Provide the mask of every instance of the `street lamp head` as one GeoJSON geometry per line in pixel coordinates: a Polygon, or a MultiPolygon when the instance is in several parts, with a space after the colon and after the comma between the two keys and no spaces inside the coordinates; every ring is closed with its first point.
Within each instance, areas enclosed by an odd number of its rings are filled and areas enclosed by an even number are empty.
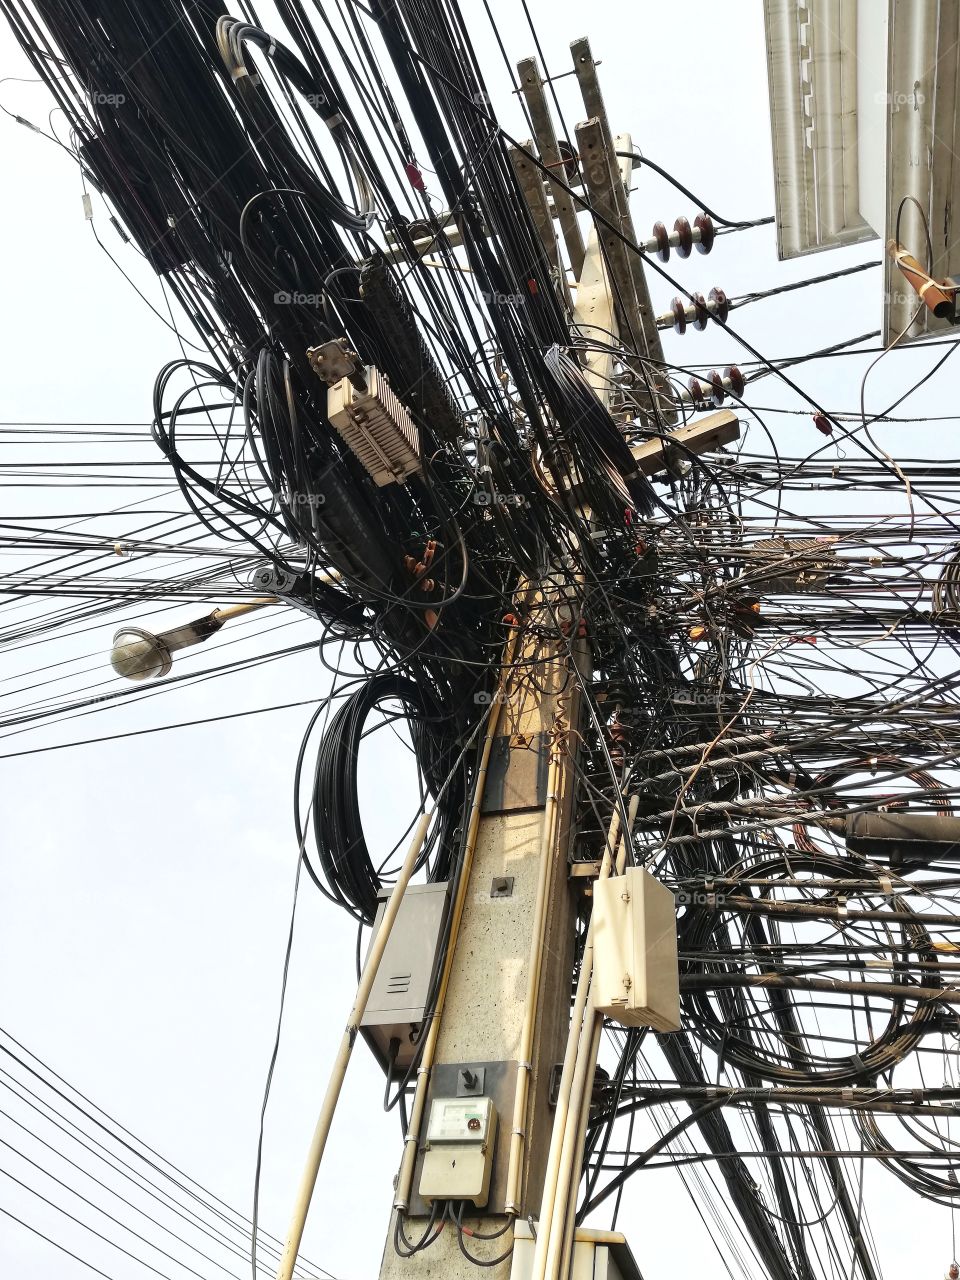
{"type": "Polygon", "coordinates": [[[226,621],[276,602],[276,597],[272,596],[240,604],[215,609],[208,615],[158,634],[136,627],[123,627],[115,633],[110,659],[112,668],[118,676],[137,681],[165,677],[171,670],[174,652],[203,642],[218,631],[226,621]]]}
{"type": "Polygon", "coordinates": [[[171,670],[173,656],[163,638],[141,628],[125,627],[116,632],[110,657],[111,665],[116,674],[131,680],[140,681],[165,676],[171,670]]]}

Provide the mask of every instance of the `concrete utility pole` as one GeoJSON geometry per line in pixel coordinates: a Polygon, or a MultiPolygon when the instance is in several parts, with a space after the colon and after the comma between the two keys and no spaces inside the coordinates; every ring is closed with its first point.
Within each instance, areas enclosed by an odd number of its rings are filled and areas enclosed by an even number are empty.
{"type": "MultiPolygon", "coordinates": [[[[550,1122],[548,1102],[551,1068],[561,1059],[569,1021],[574,899],[568,882],[566,853],[570,841],[574,783],[573,766],[580,701],[568,668],[565,645],[521,640],[503,688],[483,791],[468,822],[468,860],[460,921],[442,1004],[436,1016],[435,1055],[420,1077],[411,1113],[411,1132],[394,1202],[412,1215],[407,1230],[412,1239],[423,1232],[426,1210],[417,1194],[419,1165],[415,1128],[433,1096],[456,1096],[468,1071],[497,1108],[499,1127],[486,1215],[466,1220],[469,1228],[488,1233],[507,1228],[494,1242],[467,1237],[471,1250],[484,1259],[500,1255],[511,1244],[510,1218],[537,1212],[550,1122]]],[[[455,1232],[448,1230],[430,1248],[408,1259],[395,1253],[392,1223],[381,1276],[476,1276],[475,1268],[460,1252],[455,1232]]],[[[553,630],[552,618],[573,612],[545,584],[531,601],[530,618],[553,630]]],[[[510,1259],[489,1271],[494,1277],[510,1276],[510,1259]]],[[[587,660],[583,644],[579,643],[580,662],[587,660]]]]}
{"type": "MultiPolygon", "coordinates": [[[[381,1273],[381,1280],[477,1277],[477,1266],[464,1256],[449,1223],[430,1246],[408,1258],[395,1251],[394,1234],[398,1212],[411,1242],[423,1236],[430,1208],[417,1194],[431,1102],[436,1098],[481,1095],[492,1099],[499,1121],[485,1214],[462,1219],[468,1229],[496,1239],[466,1234],[463,1242],[478,1260],[504,1259],[483,1271],[494,1280],[530,1276],[554,1118],[549,1094],[558,1087],[555,1068],[564,1061],[571,1020],[575,895],[569,872],[569,850],[575,827],[574,784],[581,723],[580,680],[590,675],[589,644],[580,632],[578,600],[559,580],[533,584],[516,609],[530,622],[508,646],[498,705],[492,709],[485,760],[473,809],[466,817],[467,859],[460,900],[453,904],[454,928],[438,1006],[420,1066],[381,1273]]],[[[560,295],[572,303],[572,291],[553,220],[557,221],[576,279],[573,321],[588,338],[592,328],[607,344],[613,332],[644,357],[661,362],[662,352],[640,260],[607,231],[586,228],[575,200],[516,149],[510,154],[520,187],[555,272],[560,295]]],[[[585,186],[584,195],[636,242],[626,194],[632,162],[615,154],[631,150],[629,137],[611,135],[587,40],[570,46],[589,121],[576,129],[585,186]]],[[[536,59],[525,59],[517,70],[536,137],[526,148],[570,184],[575,166],[564,166],[536,59]]],[[[599,396],[610,399],[612,356],[593,355],[584,371],[599,396]]],[[[575,1194],[584,1136],[565,1148],[566,1179],[575,1194]]],[[[622,1260],[606,1274],[630,1276],[630,1264],[622,1260]]],[[[623,1241],[608,1234],[597,1238],[605,1249],[623,1241]]]]}

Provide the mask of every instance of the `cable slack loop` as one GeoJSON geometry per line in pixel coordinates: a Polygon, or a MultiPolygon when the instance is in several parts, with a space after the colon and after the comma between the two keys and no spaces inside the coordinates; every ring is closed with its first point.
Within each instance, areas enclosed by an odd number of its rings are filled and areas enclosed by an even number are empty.
{"type": "Polygon", "coordinates": [[[385,673],[369,680],[343,701],[330,720],[318,747],[313,786],[313,819],[317,864],[315,874],[327,894],[364,924],[373,925],[382,883],[382,868],[374,864],[364,834],[359,808],[358,769],[361,747],[368,731],[367,721],[373,710],[391,702],[400,702],[410,732],[415,756],[429,794],[440,799],[439,819],[417,860],[416,871],[426,867],[430,881],[448,879],[454,834],[463,793],[463,772],[457,772],[444,792],[443,785],[456,755],[442,733],[444,714],[424,687],[405,677],[385,673]]]}
{"type": "Polygon", "coordinates": [[[355,211],[316,181],[311,170],[292,154],[288,157],[297,170],[297,176],[308,192],[333,220],[350,231],[363,232],[370,230],[376,219],[374,196],[366,171],[360,160],[346,119],[336,107],[332,87],[316,79],[292,52],[262,29],[223,14],[216,23],[216,39],[221,56],[243,104],[257,117],[263,109],[255,97],[262,83],[260,75],[247,64],[246,45],[257,47],[275,67],[277,75],[296,89],[310,108],[320,116],[335,142],[360,194],[360,208],[355,211]]]}

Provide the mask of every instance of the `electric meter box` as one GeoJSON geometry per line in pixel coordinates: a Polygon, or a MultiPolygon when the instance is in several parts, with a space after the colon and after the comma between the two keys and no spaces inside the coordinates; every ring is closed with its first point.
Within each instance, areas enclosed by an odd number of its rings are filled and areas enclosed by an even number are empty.
{"type": "Polygon", "coordinates": [[[630,867],[624,875],[595,881],[593,891],[593,963],[592,1004],[605,1016],[627,1027],[649,1027],[662,1032],[679,1031],[679,975],[675,900],[672,892],[641,867],[630,867]]]}
{"type": "Polygon", "coordinates": [[[418,1194],[427,1202],[438,1200],[466,1200],[481,1208],[487,1204],[497,1129],[497,1112],[490,1097],[439,1097],[432,1100],[418,1194]]]}
{"type": "MultiPolygon", "coordinates": [[[[404,894],[361,1020],[361,1033],[385,1070],[392,1068],[394,1074],[402,1073],[411,1065],[416,1048],[416,1037],[424,1017],[447,908],[448,886],[446,882],[408,885],[404,894]]],[[[390,889],[381,891],[370,944],[380,927],[390,889]]]]}

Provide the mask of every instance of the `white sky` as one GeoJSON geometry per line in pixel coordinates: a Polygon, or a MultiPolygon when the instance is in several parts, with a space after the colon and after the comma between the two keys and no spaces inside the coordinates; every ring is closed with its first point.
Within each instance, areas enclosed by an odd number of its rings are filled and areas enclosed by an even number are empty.
{"type": "MultiPolygon", "coordinates": [[[[296,853],[291,818],[292,771],[309,707],[10,760],[8,752],[323,695],[329,678],[312,653],[149,701],[1,739],[0,1023],[127,1126],[231,1203],[249,1212],[258,1113],[273,1036],[296,853]]],[[[0,228],[5,305],[0,310],[0,422],[118,422],[148,426],[153,378],[178,347],[96,245],[82,215],[79,173],[69,157],[7,117],[0,117],[6,184],[0,228]]],[[[550,67],[567,70],[569,40],[590,33],[612,123],[727,217],[756,217],[773,211],[772,181],[760,4],[691,0],[682,6],[530,0],[550,67]]],[[[283,1038],[268,1118],[261,1221],[282,1235],[325,1080],[352,996],[354,932],[348,920],[303,884],[283,1038]]],[[[323,1169],[305,1243],[305,1254],[346,1280],[376,1277],[401,1141],[396,1118],[381,1113],[382,1075],[363,1048],[356,1053],[323,1169]]],[[[879,274],[868,274],[745,309],[737,324],[769,356],[790,355],[879,327],[879,274]]],[[[666,1174],[633,1179],[620,1220],[647,1279],[720,1270],[703,1226],[666,1174]]],[[[867,1206],[887,1275],[941,1275],[951,1255],[949,1215],[912,1198],[888,1174],[870,1170],[867,1206]]],[[[712,256],[669,265],[689,286],[738,293],[879,256],[878,243],[791,264],[776,263],[772,228],[720,239],[712,256]]],[[[395,750],[376,749],[364,766],[371,839],[384,843],[407,825],[409,771],[395,750]]],[[[149,1275],[1,1177],[0,1204],[71,1246],[119,1280],[149,1275]]],[[[71,1280],[91,1273],[0,1218],[0,1264],[5,1275],[71,1280]]],[[[9,514],[87,512],[142,498],[138,491],[8,489],[9,514]]],[[[4,676],[80,654],[105,663],[116,621],[110,620],[74,640],[3,658],[4,676]]],[[[796,378],[836,409],[853,409],[865,361],[846,359],[801,369],[796,378]]],[[[633,207],[639,231],[697,209],[654,177],[640,173],[633,207]]],[[[478,4],[469,6],[495,104],[508,128],[522,128],[478,4]]],[[[914,352],[879,367],[867,402],[879,407],[932,363],[933,353],[914,352]]],[[[722,334],[667,336],[668,357],[724,363],[737,356],[722,334]]],[[[99,234],[152,301],[162,305],[155,278],[119,240],[97,204],[99,234]]],[[[49,110],[43,88],[8,81],[0,85],[0,103],[40,123],[49,110]]],[[[512,59],[534,51],[516,0],[492,0],[512,59]]],[[[300,620],[275,636],[235,647],[238,655],[310,638],[318,629],[300,620]]],[[[66,1205],[68,1198],[1,1146],[0,1165],[66,1205]]],[[[32,75],[6,29],[0,31],[2,76],[32,75]]],[[[916,401],[930,413],[952,411],[949,373],[916,401]]],[[[777,443],[811,448],[812,424],[799,418],[777,443]]],[[[943,449],[938,436],[910,431],[910,454],[943,449]]],[[[569,78],[560,85],[571,125],[582,116],[569,78]]],[[[665,310],[673,290],[651,277],[656,309],[665,310]]],[[[0,1115],[0,1139],[33,1150],[0,1115]]],[[[765,380],[759,404],[792,403],[765,380]]],[[[177,672],[208,664],[209,649],[177,662],[177,672]]],[[[893,452],[904,446],[894,427],[876,434],[893,452]]],[[[116,514],[117,538],[136,526],[130,515],[116,514]]],[[[184,620],[205,610],[185,603],[169,615],[184,620]]],[[[278,620],[258,617],[249,634],[278,620]]],[[[135,456],[159,458],[148,443],[135,456]]]]}

